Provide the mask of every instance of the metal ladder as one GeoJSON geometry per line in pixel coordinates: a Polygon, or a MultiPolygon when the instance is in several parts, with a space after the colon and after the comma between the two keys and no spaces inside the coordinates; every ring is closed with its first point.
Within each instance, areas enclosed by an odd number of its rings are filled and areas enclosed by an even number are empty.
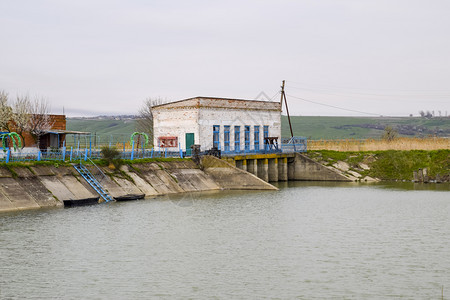
{"type": "Polygon", "coordinates": [[[80,163],[81,164],[75,164],[74,167],[79,173],[94,189],[103,199],[107,202],[113,201],[113,198],[105,191],[100,183],[86,167],[80,163]]]}

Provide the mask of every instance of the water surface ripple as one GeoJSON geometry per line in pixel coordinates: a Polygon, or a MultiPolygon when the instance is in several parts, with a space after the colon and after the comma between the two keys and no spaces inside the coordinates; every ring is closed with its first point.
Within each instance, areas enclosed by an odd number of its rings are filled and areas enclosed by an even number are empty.
{"type": "Polygon", "coordinates": [[[220,192],[179,195],[125,203],[118,203],[76,208],[32,211],[0,215],[0,299],[175,299],[325,299],[382,299],[391,298],[420,299],[440,299],[443,286],[445,298],[450,294],[450,194],[447,186],[414,190],[413,186],[340,184],[290,183],[276,192],[220,192]]]}

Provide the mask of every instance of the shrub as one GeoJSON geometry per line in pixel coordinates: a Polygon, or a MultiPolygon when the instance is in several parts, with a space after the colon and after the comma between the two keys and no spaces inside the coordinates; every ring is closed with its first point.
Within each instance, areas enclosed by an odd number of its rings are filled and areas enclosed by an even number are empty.
{"type": "Polygon", "coordinates": [[[121,154],[119,150],[116,149],[118,148],[105,146],[101,148],[101,153],[103,157],[103,160],[108,164],[111,169],[119,169],[122,164],[121,154]]]}

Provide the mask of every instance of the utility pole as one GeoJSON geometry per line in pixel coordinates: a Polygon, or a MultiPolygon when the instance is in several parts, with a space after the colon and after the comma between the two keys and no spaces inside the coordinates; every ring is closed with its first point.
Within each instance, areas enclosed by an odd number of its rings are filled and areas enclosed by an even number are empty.
{"type": "Polygon", "coordinates": [[[285,80],[282,81],[281,92],[281,96],[280,103],[282,106],[283,101],[284,91],[285,84],[285,80]]]}
{"type": "Polygon", "coordinates": [[[289,125],[291,134],[291,138],[293,138],[293,132],[290,117],[289,113],[288,106],[284,89],[285,87],[285,79],[284,81],[283,79],[281,88],[282,88],[281,92],[281,96],[280,103],[282,106],[283,98],[284,98],[286,109],[289,125]]]}

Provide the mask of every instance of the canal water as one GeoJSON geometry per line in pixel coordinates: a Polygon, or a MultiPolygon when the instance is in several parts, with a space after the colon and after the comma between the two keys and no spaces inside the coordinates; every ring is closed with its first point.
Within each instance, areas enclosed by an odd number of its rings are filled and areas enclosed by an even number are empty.
{"type": "Polygon", "coordinates": [[[398,299],[435,299],[450,299],[450,185],[378,184],[291,183],[280,185],[280,192],[220,192],[188,194],[123,203],[116,203],[76,208],[30,211],[0,215],[0,299],[265,299],[398,299]]]}

